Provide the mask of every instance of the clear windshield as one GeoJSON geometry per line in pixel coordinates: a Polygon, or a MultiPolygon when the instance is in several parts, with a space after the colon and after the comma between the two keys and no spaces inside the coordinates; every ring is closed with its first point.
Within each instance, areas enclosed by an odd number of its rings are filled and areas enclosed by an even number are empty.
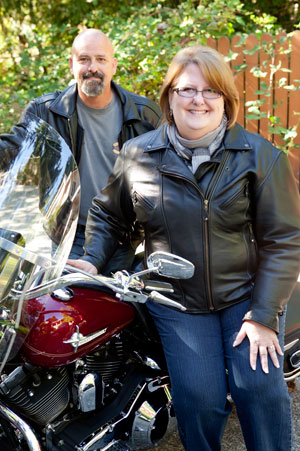
{"type": "Polygon", "coordinates": [[[0,361],[6,360],[10,348],[10,357],[16,352],[17,348],[31,328],[26,319],[26,294],[34,287],[60,276],[71,248],[77,224],[80,194],[80,184],[78,170],[72,154],[66,143],[50,125],[32,115],[27,115],[22,125],[16,128],[17,146],[15,140],[7,145],[0,158],[0,324],[1,328],[0,345],[0,361]]]}

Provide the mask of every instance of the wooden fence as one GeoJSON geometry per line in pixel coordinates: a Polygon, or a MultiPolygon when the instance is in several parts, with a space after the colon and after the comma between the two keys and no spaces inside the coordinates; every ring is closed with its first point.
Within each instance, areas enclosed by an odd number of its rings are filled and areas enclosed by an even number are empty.
{"type": "Polygon", "coordinates": [[[233,71],[235,75],[236,84],[239,90],[241,104],[238,118],[238,122],[250,131],[259,133],[277,145],[285,146],[281,136],[270,132],[269,127],[276,116],[280,118],[281,126],[286,129],[296,128],[298,136],[293,140],[293,144],[289,149],[289,155],[298,183],[300,179],[300,148],[294,145],[300,145],[300,90],[293,90],[291,86],[300,87],[300,31],[296,31],[291,36],[281,32],[275,38],[266,33],[259,38],[254,35],[250,35],[245,39],[238,35],[233,36],[230,40],[224,36],[216,40],[209,38],[206,44],[215,48],[229,59],[233,71]],[[256,119],[250,119],[246,116],[254,116],[249,110],[249,102],[260,101],[264,98],[264,102],[260,107],[260,114],[256,115],[256,119]]]}

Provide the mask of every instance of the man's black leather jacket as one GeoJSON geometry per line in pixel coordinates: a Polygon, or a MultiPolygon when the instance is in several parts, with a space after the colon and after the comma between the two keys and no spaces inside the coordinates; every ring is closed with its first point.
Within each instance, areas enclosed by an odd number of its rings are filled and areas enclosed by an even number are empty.
{"type": "Polygon", "coordinates": [[[212,160],[201,165],[195,176],[174,150],[168,140],[164,124],[156,130],[129,141],[124,145],[108,184],[100,196],[94,199],[87,223],[86,254],[83,258],[101,269],[122,236],[130,230],[137,219],[144,226],[146,255],[157,250],[175,253],[191,261],[195,264],[195,273],[192,279],[172,282],[176,292],[171,296],[185,305],[190,313],[217,311],[251,297],[251,309],[245,317],[278,331],[278,317],[289,298],[298,276],[300,263],[300,201],[297,186],[286,154],[258,135],[249,133],[238,125],[226,132],[222,146],[215,153],[212,160]]]}
{"type": "MultiPolygon", "coordinates": [[[[83,140],[83,135],[84,131],[78,123],[76,107],[77,93],[77,85],[74,84],[62,91],[56,91],[42,96],[31,101],[25,110],[22,117],[24,119],[27,113],[34,114],[48,123],[55,128],[58,133],[62,136],[72,151],[78,164],[80,157],[81,147],[83,140]]],[[[123,126],[118,139],[120,149],[127,140],[149,131],[157,127],[161,117],[161,113],[157,104],[152,100],[142,96],[132,93],[112,82],[112,88],[120,99],[123,111],[123,126]]],[[[23,135],[22,131],[26,126],[26,122],[21,122],[18,126],[13,128],[11,133],[1,135],[0,140],[0,150],[5,150],[7,159],[11,159],[9,153],[15,148],[17,148],[23,135]]]]}

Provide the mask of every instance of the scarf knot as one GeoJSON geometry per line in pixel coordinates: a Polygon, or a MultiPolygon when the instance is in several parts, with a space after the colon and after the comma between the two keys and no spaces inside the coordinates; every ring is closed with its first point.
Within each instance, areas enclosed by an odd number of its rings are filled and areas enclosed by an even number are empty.
{"type": "Polygon", "coordinates": [[[227,126],[227,117],[224,115],[221,122],[218,127],[197,140],[189,140],[184,138],[179,135],[177,128],[175,124],[167,126],[167,133],[170,141],[178,155],[186,160],[187,160],[189,167],[194,174],[201,163],[210,160],[212,155],[222,142],[227,126]]]}

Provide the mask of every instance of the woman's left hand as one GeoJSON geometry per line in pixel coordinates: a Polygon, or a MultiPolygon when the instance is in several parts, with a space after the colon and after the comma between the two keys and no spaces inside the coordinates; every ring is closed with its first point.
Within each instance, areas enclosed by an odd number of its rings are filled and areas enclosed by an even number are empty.
{"type": "Polygon", "coordinates": [[[248,320],[244,321],[240,330],[232,346],[238,346],[247,336],[250,343],[250,365],[253,370],[256,370],[256,363],[259,354],[262,369],[265,373],[269,373],[268,364],[268,355],[269,355],[275,367],[279,369],[279,362],[276,354],[283,355],[283,353],[278,341],[275,331],[261,324],[248,320]]]}

